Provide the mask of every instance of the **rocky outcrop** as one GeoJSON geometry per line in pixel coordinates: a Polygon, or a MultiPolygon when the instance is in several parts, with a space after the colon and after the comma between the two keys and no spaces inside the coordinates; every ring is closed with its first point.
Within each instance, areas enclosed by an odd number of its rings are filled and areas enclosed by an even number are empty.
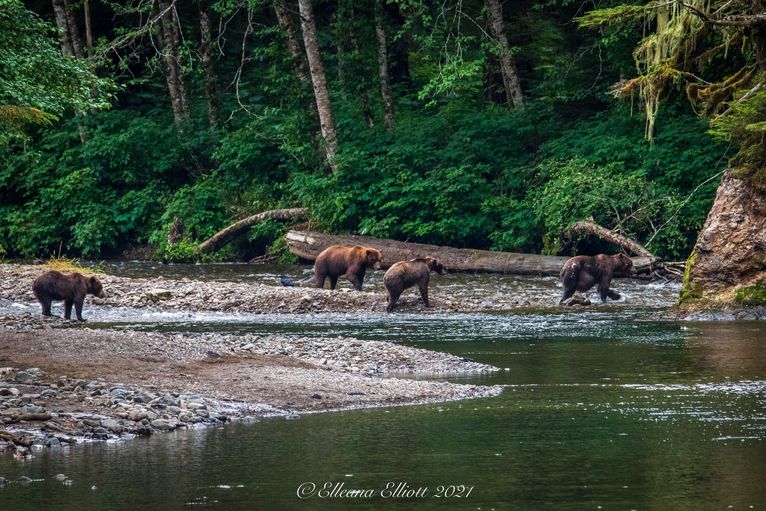
{"type": "Polygon", "coordinates": [[[687,264],[685,277],[680,299],[681,307],[686,310],[696,310],[710,308],[731,308],[766,305],[766,197],[728,170],[724,175],[718,189],[715,201],[687,264]]]}

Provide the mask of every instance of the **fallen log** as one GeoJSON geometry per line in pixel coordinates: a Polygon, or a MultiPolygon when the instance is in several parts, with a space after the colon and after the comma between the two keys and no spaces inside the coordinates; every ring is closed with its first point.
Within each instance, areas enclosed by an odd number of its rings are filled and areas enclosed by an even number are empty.
{"type": "Polygon", "coordinates": [[[281,209],[265,211],[240,220],[220,231],[199,245],[198,250],[201,253],[208,253],[216,250],[244,232],[248,228],[257,223],[262,221],[267,218],[282,220],[290,219],[304,216],[308,213],[306,208],[293,208],[289,209],[281,209]]]}
{"type": "Polygon", "coordinates": [[[617,245],[631,252],[637,256],[643,257],[654,258],[653,254],[639,243],[633,240],[614,232],[599,225],[592,221],[585,220],[576,222],[571,229],[572,234],[578,234],[592,235],[617,245]]]}
{"type": "MultiPolygon", "coordinates": [[[[396,262],[429,255],[440,259],[450,271],[471,271],[527,275],[549,275],[558,276],[561,268],[568,257],[504,252],[458,248],[381,239],[367,236],[325,234],[312,231],[296,231],[290,230],[285,236],[289,251],[304,260],[314,261],[320,252],[332,245],[361,245],[381,250],[384,256],[382,267],[389,267],[396,262]]],[[[633,257],[634,265],[648,266],[654,259],[633,257]]]]}

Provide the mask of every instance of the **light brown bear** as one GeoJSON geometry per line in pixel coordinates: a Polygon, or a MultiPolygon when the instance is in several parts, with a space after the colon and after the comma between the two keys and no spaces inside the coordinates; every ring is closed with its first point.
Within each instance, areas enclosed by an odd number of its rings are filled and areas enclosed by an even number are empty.
{"type": "Polygon", "coordinates": [[[408,261],[401,261],[396,263],[389,268],[385,274],[383,279],[387,292],[388,298],[387,311],[392,312],[395,304],[403,291],[418,284],[421,297],[426,307],[430,307],[428,296],[428,287],[430,276],[430,272],[433,271],[441,275],[445,275],[445,270],[444,266],[438,259],[429,256],[416,258],[408,261]]]}
{"type": "Polygon", "coordinates": [[[381,251],[373,248],[358,246],[349,247],[336,245],[329,247],[320,253],[315,262],[314,269],[314,283],[317,288],[323,288],[325,280],[329,277],[331,289],[335,289],[339,276],[344,275],[352,284],[356,290],[361,290],[367,268],[379,269],[383,258],[381,251]]]}

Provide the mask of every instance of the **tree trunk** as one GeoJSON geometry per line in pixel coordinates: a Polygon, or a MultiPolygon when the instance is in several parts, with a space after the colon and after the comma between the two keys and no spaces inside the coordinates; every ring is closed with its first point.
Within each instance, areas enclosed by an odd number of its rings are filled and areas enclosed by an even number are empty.
{"type": "Polygon", "coordinates": [[[280,28],[284,31],[288,51],[291,56],[293,69],[296,76],[301,83],[307,83],[309,80],[309,75],[306,66],[306,62],[304,54],[300,44],[299,35],[290,11],[287,6],[287,0],[279,0],[274,3],[274,8],[280,28]]]}
{"type": "Polygon", "coordinates": [[[75,56],[75,53],[71,37],[71,33],[69,27],[69,22],[65,5],[63,0],[52,0],[52,4],[56,23],[58,29],[60,44],[62,49],[62,53],[67,56],[75,56]]]}
{"type": "Polygon", "coordinates": [[[730,171],[726,171],[717,191],[716,198],[698,238],[693,251],[687,262],[685,277],[680,299],[682,306],[690,309],[703,308],[709,305],[717,306],[766,305],[766,196],[736,176],[730,171]]]}
{"type": "Polygon", "coordinates": [[[92,29],[90,8],[90,4],[89,0],[84,0],[84,5],[83,3],[84,11],[85,24],[86,36],[86,44],[88,52],[87,52],[90,57],[93,47],[93,36],[92,29]]]}
{"type": "Polygon", "coordinates": [[[291,209],[282,209],[266,211],[246,218],[238,221],[217,233],[207,240],[199,245],[198,249],[200,253],[208,253],[216,250],[244,232],[248,228],[257,223],[267,218],[283,220],[306,216],[307,212],[307,208],[293,208],[291,209]]]}
{"type": "MultiPolygon", "coordinates": [[[[370,103],[367,85],[362,77],[356,77],[356,85],[358,93],[362,112],[366,125],[371,128],[374,126],[374,117],[370,103]]],[[[357,37],[353,25],[349,29],[349,35],[354,57],[354,68],[358,70],[362,68],[363,64],[360,57],[361,52],[357,37]]],[[[353,7],[350,12],[350,17],[354,17],[353,7]]],[[[341,60],[339,56],[339,61],[341,60]]]]}
{"type": "Polygon", "coordinates": [[[325,152],[327,161],[331,168],[336,169],[335,156],[337,149],[337,137],[335,123],[329,96],[324,67],[322,62],[316,33],[316,29],[311,0],[298,0],[304,41],[320,123],[321,133],[325,143],[325,152]]]}
{"type": "MultiPolygon", "coordinates": [[[[411,84],[411,78],[409,64],[409,41],[410,35],[408,31],[401,37],[395,38],[390,47],[389,65],[388,69],[391,83],[398,84],[411,84]]],[[[393,3],[385,2],[382,7],[386,14],[386,18],[391,20],[393,26],[402,27],[406,25],[406,20],[402,13],[400,2],[393,3]]]]}
{"type": "Polygon", "coordinates": [[[580,233],[580,234],[593,235],[624,248],[639,256],[652,258],[655,256],[639,243],[603,227],[591,221],[579,221],[574,224],[571,229],[573,235],[580,233]]]}
{"type": "Polygon", "coordinates": [[[158,0],[158,10],[165,13],[158,22],[159,28],[159,38],[161,49],[166,65],[166,78],[174,116],[174,120],[177,126],[183,125],[188,118],[188,103],[180,60],[180,30],[176,18],[175,6],[170,4],[167,0],[158,0]]]}
{"type": "Polygon", "coordinates": [[[502,11],[502,7],[499,0],[484,0],[486,5],[491,22],[492,34],[499,47],[499,57],[503,79],[507,100],[509,106],[518,109],[523,109],[523,96],[514,60],[512,56],[505,32],[502,11]]]}
{"type": "MultiPolygon", "coordinates": [[[[475,271],[514,274],[530,274],[558,276],[561,268],[568,258],[564,257],[467,249],[395,241],[363,236],[341,235],[331,235],[313,232],[289,231],[285,236],[290,252],[305,260],[314,261],[321,251],[332,245],[361,245],[381,250],[384,258],[382,267],[389,267],[396,262],[429,255],[440,259],[447,268],[454,271],[475,271]]],[[[641,267],[649,265],[649,258],[633,258],[634,265],[641,267]]]]}
{"type": "Polygon", "coordinates": [[[73,12],[68,0],[63,0],[64,11],[67,19],[68,30],[69,30],[74,55],[79,58],[85,58],[86,54],[85,53],[81,35],[73,12]]]}
{"type": "MultiPolygon", "coordinates": [[[[84,58],[82,43],[73,13],[72,13],[67,0],[52,0],[52,4],[59,35],[60,44],[63,55],[71,57],[84,58]]],[[[83,144],[89,139],[89,135],[86,130],[84,125],[78,121],[77,127],[80,140],[83,144]]],[[[84,112],[76,112],[78,115],[84,112]]]]}
{"type": "Polygon", "coordinates": [[[390,89],[388,69],[388,62],[386,36],[385,31],[383,26],[382,11],[380,4],[380,0],[376,0],[375,9],[375,28],[378,44],[378,52],[379,74],[381,96],[384,107],[384,122],[387,129],[392,130],[394,122],[394,105],[390,89]]]}
{"type": "Polygon", "coordinates": [[[204,71],[204,91],[207,102],[208,118],[209,127],[214,128],[218,123],[218,110],[216,90],[217,78],[215,71],[212,53],[212,46],[211,25],[209,15],[209,6],[207,0],[198,0],[198,9],[200,25],[200,51],[201,59],[204,71]]]}

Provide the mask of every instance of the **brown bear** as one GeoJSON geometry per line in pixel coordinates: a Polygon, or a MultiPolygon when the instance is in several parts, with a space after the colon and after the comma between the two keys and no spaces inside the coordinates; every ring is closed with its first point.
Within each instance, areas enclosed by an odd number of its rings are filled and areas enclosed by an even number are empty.
{"type": "Polygon", "coordinates": [[[597,284],[602,302],[606,302],[607,297],[616,300],[621,299],[619,294],[609,289],[610,284],[615,272],[626,274],[635,272],[632,261],[626,254],[611,255],[599,254],[595,256],[576,256],[566,261],[560,272],[560,278],[564,286],[564,293],[560,301],[559,305],[574,295],[575,291],[585,292],[597,284]]]}
{"type": "Polygon", "coordinates": [[[382,253],[377,249],[358,246],[349,247],[335,245],[327,248],[319,254],[315,262],[314,271],[314,283],[317,288],[323,288],[325,280],[329,277],[331,289],[335,289],[338,277],[345,274],[346,278],[351,282],[356,290],[361,290],[363,281],[367,268],[379,269],[383,258],[382,253]]]}
{"type": "Polygon", "coordinates": [[[64,274],[58,271],[53,270],[45,273],[37,278],[33,283],[32,287],[35,296],[42,306],[42,315],[51,316],[51,304],[53,300],[63,300],[65,304],[65,319],[71,319],[72,304],[74,303],[77,319],[83,322],[82,313],[83,300],[88,293],[101,298],[105,297],[102,284],[97,277],[93,276],[88,277],[79,273],[64,274]]]}
{"type": "Polygon", "coordinates": [[[429,256],[416,258],[408,261],[401,261],[396,263],[389,268],[385,274],[383,281],[386,288],[388,297],[387,312],[391,312],[395,304],[403,291],[418,284],[421,297],[426,307],[430,307],[428,296],[428,287],[430,276],[430,272],[433,271],[441,275],[445,275],[445,270],[444,266],[438,259],[429,256]]]}

